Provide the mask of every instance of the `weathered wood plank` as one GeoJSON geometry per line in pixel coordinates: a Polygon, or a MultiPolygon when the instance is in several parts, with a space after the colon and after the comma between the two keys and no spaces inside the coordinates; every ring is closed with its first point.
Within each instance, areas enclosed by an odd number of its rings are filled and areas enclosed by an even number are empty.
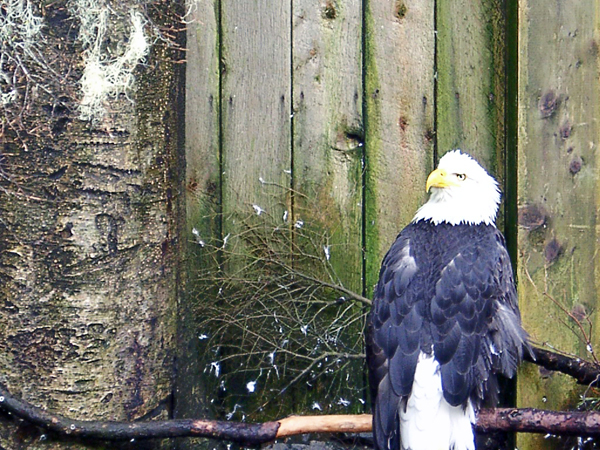
{"type": "Polygon", "coordinates": [[[436,2],[436,15],[437,37],[436,47],[437,89],[436,108],[437,112],[436,133],[439,156],[452,149],[460,148],[475,157],[502,182],[504,174],[504,98],[505,92],[504,73],[504,15],[501,0],[485,0],[477,3],[467,0],[447,0],[436,2]]]}
{"type": "Polygon", "coordinates": [[[425,187],[426,178],[433,166],[434,114],[434,13],[433,2],[425,1],[368,2],[365,14],[365,99],[366,103],[365,136],[366,180],[365,201],[366,291],[369,296],[377,279],[382,258],[397,234],[412,218],[416,210],[426,198],[425,187]]]}
{"type": "MultiPolygon", "coordinates": [[[[215,266],[213,255],[208,254],[204,246],[220,239],[220,93],[219,54],[219,32],[220,22],[218,1],[210,2],[196,2],[188,17],[187,44],[185,122],[186,136],[185,152],[186,164],[185,184],[186,210],[185,224],[182,235],[185,251],[185,271],[182,275],[179,291],[177,377],[175,381],[174,406],[174,418],[183,418],[208,416],[202,373],[205,364],[200,347],[198,324],[203,299],[198,297],[198,270],[208,265],[215,266]]],[[[185,447],[184,443],[179,443],[179,448],[185,447]]]]}
{"type": "MultiPolygon", "coordinates": [[[[337,283],[358,293],[362,291],[362,160],[364,134],[362,124],[362,67],[361,60],[362,18],[361,0],[341,2],[316,2],[312,0],[294,0],[293,5],[293,163],[294,187],[298,192],[294,202],[294,220],[304,220],[309,226],[327,236],[320,251],[327,252],[328,266],[322,269],[320,277],[329,282],[337,283]]],[[[355,361],[347,370],[352,378],[342,386],[339,395],[351,402],[349,411],[362,411],[363,407],[357,400],[364,394],[363,362],[355,361]]],[[[351,346],[358,352],[362,352],[362,342],[359,338],[363,324],[359,320],[341,338],[346,346],[351,346]]],[[[360,307],[354,312],[360,314],[360,307]]],[[[333,408],[341,409],[334,403],[333,408]]]]}
{"type": "Polygon", "coordinates": [[[245,208],[251,213],[253,203],[275,216],[281,216],[287,207],[280,186],[290,186],[291,154],[291,91],[290,32],[291,14],[289,2],[272,2],[265,0],[246,2],[222,0],[222,54],[224,69],[222,92],[223,200],[223,214],[245,208]]]}
{"type": "MultiPolygon", "coordinates": [[[[278,247],[277,237],[270,242],[270,234],[290,226],[283,219],[285,211],[291,211],[291,77],[291,2],[220,0],[222,77],[221,86],[221,190],[222,228],[223,246],[229,258],[223,267],[226,277],[231,277],[234,289],[245,287],[247,270],[252,268],[250,246],[244,235],[249,229],[243,221],[254,214],[257,229],[265,231],[258,239],[264,238],[279,251],[285,253],[286,241],[278,247]]],[[[221,364],[221,375],[227,372],[230,377],[222,380],[220,395],[226,392],[225,413],[237,413],[233,418],[237,419],[260,410],[258,393],[247,390],[247,383],[258,379],[256,366],[246,368],[241,357],[221,364]]],[[[260,329],[251,330],[251,324],[230,332],[225,346],[229,346],[220,357],[226,359],[233,352],[252,352],[247,343],[252,341],[254,332],[261,333],[260,329]]],[[[256,295],[253,305],[262,307],[261,312],[247,310],[240,312],[243,305],[234,305],[227,313],[233,314],[233,320],[252,321],[248,317],[254,314],[268,314],[269,293],[258,294],[251,292],[247,296],[256,295]]],[[[256,345],[265,344],[259,339],[255,339],[256,345]]],[[[257,364],[257,355],[251,364],[257,364]]],[[[251,302],[249,298],[240,300],[251,302]]]]}
{"type": "Polygon", "coordinates": [[[220,146],[220,106],[219,43],[220,23],[218,1],[212,2],[196,2],[191,12],[187,34],[186,97],[185,111],[186,123],[186,185],[188,236],[189,241],[197,241],[198,237],[191,233],[194,226],[198,230],[207,226],[209,230],[213,227],[203,222],[207,216],[212,216],[220,207],[220,146]]]}
{"type": "MultiPolygon", "coordinates": [[[[588,318],[597,325],[598,296],[597,231],[598,178],[597,156],[599,125],[597,119],[599,111],[598,26],[599,3],[573,1],[539,2],[522,0],[520,4],[519,33],[521,61],[519,65],[519,270],[519,291],[524,322],[534,341],[589,358],[590,354],[572,318],[578,319],[589,333],[588,318]]],[[[583,389],[559,375],[542,377],[536,368],[526,367],[519,381],[518,400],[520,406],[560,409],[575,406],[583,389]]],[[[533,436],[520,436],[519,448],[549,448],[550,443],[533,436]]]]}
{"type": "Polygon", "coordinates": [[[329,3],[317,8],[314,1],[298,0],[294,2],[293,45],[294,137],[294,163],[295,188],[304,195],[297,198],[295,205],[295,215],[309,214],[328,228],[332,236],[330,260],[343,284],[359,293],[362,289],[362,158],[363,140],[362,117],[362,79],[361,46],[362,16],[361,1],[355,0],[336,5],[329,3]]]}

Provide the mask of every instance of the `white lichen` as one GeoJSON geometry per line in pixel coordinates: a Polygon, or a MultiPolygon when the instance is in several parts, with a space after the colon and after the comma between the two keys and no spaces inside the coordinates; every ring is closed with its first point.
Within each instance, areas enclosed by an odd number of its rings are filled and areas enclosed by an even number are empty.
{"type": "Polygon", "coordinates": [[[196,17],[198,13],[199,0],[186,0],[186,13],[182,16],[181,21],[186,24],[191,24],[196,22],[196,17]]]}
{"type": "Polygon", "coordinates": [[[3,0],[2,5],[2,14],[0,14],[0,102],[4,106],[12,104],[18,96],[16,81],[19,72],[28,76],[28,64],[34,62],[39,64],[39,44],[42,40],[43,19],[35,14],[32,4],[29,0],[3,0]]]}
{"type": "Polygon", "coordinates": [[[30,0],[4,0],[2,3],[2,14],[0,14],[0,37],[3,55],[7,46],[18,47],[26,54],[37,48],[41,34],[43,23],[43,19],[35,14],[30,0]]]}
{"type": "Polygon", "coordinates": [[[242,406],[236,403],[234,406],[233,410],[226,414],[226,418],[227,420],[231,420],[235,414],[237,410],[242,408],[242,406]]]}
{"type": "MultiPolygon", "coordinates": [[[[122,94],[128,97],[134,86],[135,78],[133,73],[138,64],[144,62],[150,47],[150,43],[144,31],[146,22],[142,15],[133,9],[129,9],[129,39],[125,42],[121,42],[116,53],[106,46],[107,36],[114,32],[111,25],[117,21],[110,19],[112,11],[106,2],[95,0],[73,0],[70,4],[70,10],[72,15],[79,20],[80,28],[78,38],[82,45],[84,69],[80,83],[82,97],[79,104],[79,115],[82,120],[96,120],[101,118],[105,115],[107,101],[122,94]]],[[[122,21],[125,17],[117,17],[122,21]]]]}

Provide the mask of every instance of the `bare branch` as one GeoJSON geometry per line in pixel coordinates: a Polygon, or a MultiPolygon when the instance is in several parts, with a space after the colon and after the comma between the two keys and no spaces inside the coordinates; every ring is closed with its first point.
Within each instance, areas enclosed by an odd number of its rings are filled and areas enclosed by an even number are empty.
{"type": "Polygon", "coordinates": [[[372,428],[372,415],[368,414],[360,415],[338,415],[316,416],[292,416],[279,421],[280,425],[275,438],[281,438],[295,435],[311,433],[353,433],[370,432],[372,428]]]}
{"type": "Polygon", "coordinates": [[[600,436],[600,411],[552,411],[529,408],[525,409],[499,408],[497,409],[487,409],[480,411],[475,429],[482,432],[505,431],[577,436],[600,436]]]}
{"type": "Polygon", "coordinates": [[[161,421],[129,422],[111,422],[75,420],[47,412],[28,403],[11,396],[4,386],[0,386],[0,409],[39,427],[65,437],[114,441],[128,441],[132,439],[149,439],[183,437],[203,437],[226,440],[248,444],[256,444],[273,440],[279,427],[279,422],[268,422],[261,424],[252,424],[196,419],[188,419],[161,421]]]}
{"type": "Polygon", "coordinates": [[[589,353],[590,353],[594,362],[598,364],[599,362],[595,354],[594,350],[590,336],[592,335],[592,323],[586,315],[587,323],[588,321],[589,332],[586,331],[580,319],[559,302],[552,296],[545,291],[543,295],[550,299],[558,308],[562,310],[565,315],[570,318],[579,330],[581,334],[581,338],[585,343],[589,353]]]}
{"type": "MultiPolygon", "coordinates": [[[[245,444],[259,444],[294,435],[309,433],[354,433],[371,431],[372,415],[294,416],[277,421],[253,424],[195,419],[135,422],[110,422],[74,420],[58,415],[50,413],[12,396],[4,387],[0,385],[0,409],[35,425],[63,436],[81,439],[92,439],[114,441],[183,437],[204,437],[237,442],[245,444]]],[[[574,412],[525,409],[500,408],[481,410],[475,427],[478,432],[511,431],[560,435],[600,436],[600,412],[574,412]]]]}
{"type": "Polygon", "coordinates": [[[357,301],[367,306],[371,306],[371,300],[343,287],[343,286],[325,282],[316,278],[310,276],[306,274],[296,271],[295,273],[296,275],[321,286],[330,288],[338,291],[347,295],[352,299],[357,301]]]}
{"type": "Polygon", "coordinates": [[[574,378],[578,384],[587,385],[597,385],[600,378],[600,368],[598,365],[588,361],[564,355],[559,353],[546,350],[536,347],[532,347],[535,360],[526,351],[524,356],[527,361],[534,363],[547,369],[553,371],[558,371],[574,378]]]}

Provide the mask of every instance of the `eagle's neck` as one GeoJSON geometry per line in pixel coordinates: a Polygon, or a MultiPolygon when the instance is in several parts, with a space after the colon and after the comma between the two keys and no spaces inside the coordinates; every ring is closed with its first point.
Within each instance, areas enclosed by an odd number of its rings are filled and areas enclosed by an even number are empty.
{"type": "Polygon", "coordinates": [[[447,188],[441,189],[433,188],[430,199],[417,212],[413,219],[413,223],[423,220],[429,220],[435,224],[446,223],[453,225],[465,224],[470,225],[476,225],[483,224],[495,226],[495,221],[500,199],[499,193],[495,189],[495,192],[462,192],[458,189],[453,189],[447,188]]]}

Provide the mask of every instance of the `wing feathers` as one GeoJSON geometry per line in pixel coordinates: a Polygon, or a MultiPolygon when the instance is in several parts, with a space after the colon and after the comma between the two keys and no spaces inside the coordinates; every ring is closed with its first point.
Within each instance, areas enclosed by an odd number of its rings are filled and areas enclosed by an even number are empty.
{"type": "Polygon", "coordinates": [[[375,400],[374,415],[374,431],[377,450],[399,448],[398,410],[411,393],[419,354],[433,355],[439,364],[444,398],[451,406],[468,405],[469,399],[476,409],[487,394],[495,395],[497,391],[495,372],[512,377],[522,357],[522,348],[527,346],[527,334],[522,330],[511,264],[501,235],[494,226],[480,225],[474,226],[415,222],[406,227],[391,247],[383,262],[369,320],[367,350],[370,383],[375,400]]]}
{"type": "Polygon", "coordinates": [[[394,394],[390,382],[389,377],[385,376],[379,384],[377,399],[374,414],[374,436],[376,443],[376,448],[395,450],[399,449],[399,421],[398,408],[400,397],[394,394]]]}

